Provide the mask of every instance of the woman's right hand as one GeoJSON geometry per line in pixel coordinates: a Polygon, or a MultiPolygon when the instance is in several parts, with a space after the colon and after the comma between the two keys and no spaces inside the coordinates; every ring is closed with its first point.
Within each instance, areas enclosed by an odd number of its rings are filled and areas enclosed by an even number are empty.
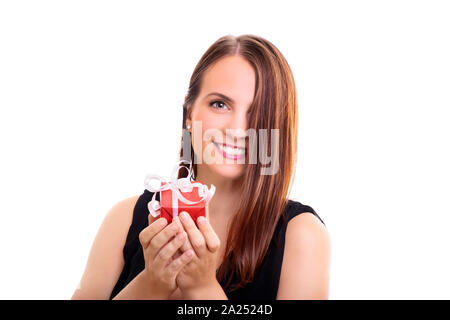
{"type": "Polygon", "coordinates": [[[190,262],[193,256],[193,251],[189,250],[180,255],[175,255],[178,249],[182,247],[185,242],[188,241],[186,232],[183,229],[178,217],[174,217],[173,221],[167,226],[167,219],[161,217],[155,220],[149,213],[149,226],[142,230],[139,235],[139,239],[142,246],[145,263],[144,278],[152,291],[152,296],[162,299],[166,299],[175,291],[177,287],[175,279],[178,273],[186,264],[190,262]]]}

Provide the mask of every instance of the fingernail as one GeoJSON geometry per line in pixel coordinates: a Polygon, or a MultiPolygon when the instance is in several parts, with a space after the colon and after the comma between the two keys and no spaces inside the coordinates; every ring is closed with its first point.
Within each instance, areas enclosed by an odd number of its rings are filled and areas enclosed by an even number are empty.
{"type": "Polygon", "coordinates": [[[178,225],[177,224],[173,224],[171,228],[173,231],[177,231],[178,229],[178,225]]]}
{"type": "Polygon", "coordinates": [[[185,236],[185,232],[183,232],[179,234],[178,233],[177,238],[178,240],[182,240],[185,236]]]}
{"type": "Polygon", "coordinates": [[[159,223],[161,226],[165,226],[167,222],[168,221],[164,218],[161,218],[159,222],[159,223]]]}
{"type": "Polygon", "coordinates": [[[188,219],[188,213],[184,211],[180,214],[182,220],[185,221],[188,219]]]}
{"type": "Polygon", "coordinates": [[[205,223],[205,218],[203,216],[199,216],[197,219],[198,224],[200,225],[204,225],[205,223]]]}
{"type": "Polygon", "coordinates": [[[188,257],[192,257],[193,255],[193,254],[192,250],[190,250],[186,252],[186,256],[188,257]]]}

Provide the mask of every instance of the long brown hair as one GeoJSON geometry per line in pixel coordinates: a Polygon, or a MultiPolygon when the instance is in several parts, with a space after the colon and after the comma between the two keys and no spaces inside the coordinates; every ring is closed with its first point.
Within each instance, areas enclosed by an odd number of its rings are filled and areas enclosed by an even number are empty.
{"type": "MultiPolygon", "coordinates": [[[[186,120],[189,116],[200,91],[204,73],[214,63],[225,56],[239,55],[246,59],[253,67],[256,75],[255,95],[249,110],[249,119],[248,128],[267,130],[269,141],[271,141],[271,129],[279,129],[279,164],[278,173],[271,175],[261,175],[261,163],[245,165],[240,203],[230,225],[223,262],[217,272],[218,281],[228,276],[226,287],[229,287],[233,278],[239,279],[229,290],[231,291],[244,286],[253,280],[255,271],[264,259],[273,236],[278,221],[285,210],[295,174],[295,165],[297,158],[297,134],[298,130],[297,113],[297,97],[296,88],[292,72],[286,60],[279,50],[271,42],[255,35],[247,34],[236,37],[231,35],[222,36],[207,49],[196,66],[191,77],[187,95],[183,108],[183,129],[186,129],[186,120]]],[[[180,149],[180,158],[191,158],[195,176],[197,176],[197,168],[194,151],[191,144],[191,154],[185,157],[180,149]]],[[[186,170],[181,170],[178,177],[186,177],[186,170]]]]}

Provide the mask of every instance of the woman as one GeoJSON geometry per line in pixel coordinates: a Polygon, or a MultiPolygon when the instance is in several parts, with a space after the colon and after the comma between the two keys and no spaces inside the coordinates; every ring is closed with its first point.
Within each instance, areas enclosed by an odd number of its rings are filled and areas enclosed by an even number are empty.
{"type": "MultiPolygon", "coordinates": [[[[120,201],[107,214],[92,246],[85,271],[72,299],[327,299],[329,290],[330,240],[325,224],[312,208],[288,198],[294,174],[297,149],[297,94],[292,72],[284,57],[272,43],[260,37],[252,35],[233,36],[227,35],[217,40],[202,57],[193,73],[183,107],[183,132],[188,131],[192,142],[189,152],[180,151],[180,157],[192,161],[195,179],[216,187],[215,195],[208,204],[206,219],[194,221],[188,216],[183,220],[183,212],[169,224],[164,218],[153,218],[147,206],[154,193],[146,190],[140,195],[120,201]],[[268,133],[260,135],[259,148],[249,138],[250,131],[268,133]],[[270,137],[270,159],[265,151],[264,137],[270,137]],[[217,134],[204,134],[214,129],[217,134]],[[246,162],[241,161],[244,155],[246,162]]],[[[187,175],[180,170],[179,177],[187,175]]]]}

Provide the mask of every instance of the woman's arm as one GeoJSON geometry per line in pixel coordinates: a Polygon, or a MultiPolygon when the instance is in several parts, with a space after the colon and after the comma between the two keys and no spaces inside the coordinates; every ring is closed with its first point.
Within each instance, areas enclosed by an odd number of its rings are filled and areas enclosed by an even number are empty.
{"type": "Polygon", "coordinates": [[[228,300],[228,298],[225,293],[223,289],[218,281],[216,281],[210,286],[203,288],[198,288],[194,290],[191,290],[182,292],[182,299],[185,300],[228,300]]]}
{"type": "Polygon", "coordinates": [[[149,284],[149,280],[145,278],[145,272],[141,271],[133,280],[128,283],[128,285],[123,288],[112,300],[163,300],[168,299],[166,295],[155,292],[151,289],[149,284]]]}
{"type": "Polygon", "coordinates": [[[124,264],[123,249],[132,219],[134,207],[139,196],[135,196],[121,201],[114,205],[107,214],[101,225],[91,248],[86,266],[79,285],[73,294],[72,299],[109,299],[111,292],[121,273],[124,264]]]}
{"type": "Polygon", "coordinates": [[[290,299],[294,300],[307,299],[311,300],[328,299],[329,293],[329,280],[331,253],[331,243],[328,231],[321,221],[311,213],[305,212],[295,217],[289,221],[286,232],[285,245],[280,281],[277,295],[277,299],[286,300],[290,299]]]}

